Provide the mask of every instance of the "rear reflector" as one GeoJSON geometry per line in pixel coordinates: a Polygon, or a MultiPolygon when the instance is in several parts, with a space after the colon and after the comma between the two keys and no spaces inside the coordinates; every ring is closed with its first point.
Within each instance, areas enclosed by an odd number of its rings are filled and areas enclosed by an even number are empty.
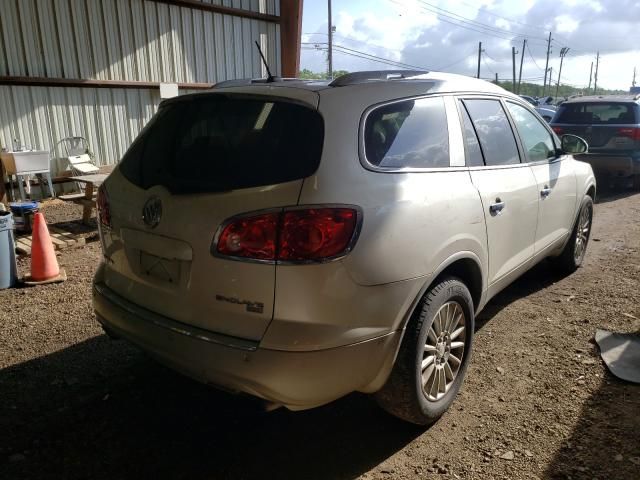
{"type": "Polygon", "coordinates": [[[563,133],[563,129],[560,127],[556,126],[552,126],[553,131],[558,135],[562,135],[563,133]]]}
{"type": "Polygon", "coordinates": [[[96,207],[98,219],[100,224],[107,227],[111,227],[111,223],[110,206],[105,184],[104,183],[100,185],[98,190],[96,202],[96,207]]]}
{"type": "Polygon", "coordinates": [[[622,128],[618,128],[618,135],[621,136],[630,138],[633,140],[640,140],[640,128],[634,127],[626,127],[622,128]]]}
{"type": "Polygon", "coordinates": [[[352,248],[357,232],[359,217],[358,210],[353,208],[333,207],[319,207],[317,208],[299,208],[278,212],[232,219],[224,225],[218,237],[214,253],[221,256],[252,260],[277,262],[298,263],[327,261],[346,254],[352,248]]]}

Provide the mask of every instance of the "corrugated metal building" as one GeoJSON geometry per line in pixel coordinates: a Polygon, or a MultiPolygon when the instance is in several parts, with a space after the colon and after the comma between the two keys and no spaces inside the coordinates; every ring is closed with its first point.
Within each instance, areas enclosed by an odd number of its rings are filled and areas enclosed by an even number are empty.
{"type": "MultiPolygon", "coordinates": [[[[273,71],[285,76],[295,76],[298,68],[302,0],[2,0],[0,8],[0,146],[11,149],[15,138],[23,145],[51,151],[54,157],[61,156],[57,143],[67,136],[86,137],[99,165],[116,163],[140,130],[155,112],[160,101],[159,82],[178,83],[181,94],[209,87],[215,82],[236,78],[261,77],[264,73],[254,41],[259,42],[273,71]]],[[[65,167],[58,161],[53,174],[65,167]]]]}

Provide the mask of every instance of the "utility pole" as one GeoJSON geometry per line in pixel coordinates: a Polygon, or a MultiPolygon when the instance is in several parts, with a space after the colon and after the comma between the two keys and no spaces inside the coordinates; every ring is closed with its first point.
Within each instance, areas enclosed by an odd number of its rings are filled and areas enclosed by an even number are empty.
{"type": "Polygon", "coordinates": [[[333,30],[332,21],[332,4],[331,0],[328,0],[328,53],[327,57],[328,65],[328,75],[329,79],[333,79],[333,72],[332,49],[333,30]]]}
{"type": "Polygon", "coordinates": [[[512,67],[513,71],[512,82],[512,92],[515,93],[516,91],[516,57],[517,51],[516,53],[515,47],[512,46],[512,67]]]}
{"type": "Polygon", "coordinates": [[[636,86],[636,68],[635,66],[633,72],[632,87],[634,87],[636,86]]]}
{"type": "Polygon", "coordinates": [[[498,85],[499,85],[498,73],[496,71],[495,76],[495,84],[498,85]]]}
{"type": "Polygon", "coordinates": [[[556,87],[556,95],[554,96],[558,97],[559,87],[560,85],[562,68],[563,64],[563,60],[567,53],[568,53],[569,49],[568,47],[563,47],[560,52],[560,56],[561,60],[559,69],[557,86],[556,87]]]}
{"type": "Polygon", "coordinates": [[[590,74],[588,87],[587,88],[587,92],[589,92],[591,88],[592,79],[593,67],[593,62],[591,62],[590,74]]]}
{"type": "Polygon", "coordinates": [[[595,95],[597,91],[598,72],[599,66],[599,50],[597,53],[596,64],[596,66],[594,78],[594,89],[593,94],[595,95]]]}
{"type": "Polygon", "coordinates": [[[482,51],[482,42],[479,42],[478,53],[477,72],[477,77],[479,80],[480,76],[481,59],[482,51]]]}
{"type": "Polygon", "coordinates": [[[528,40],[524,39],[522,48],[520,66],[519,71],[518,84],[517,93],[520,94],[521,81],[522,75],[523,62],[524,56],[527,41],[528,40]]]}
{"type": "MultiPolygon", "coordinates": [[[[547,73],[549,70],[549,58],[551,51],[551,43],[552,39],[551,36],[551,32],[549,32],[549,33],[546,58],[545,73],[543,88],[543,96],[545,95],[547,82],[547,73]]],[[[548,78],[551,79],[551,77],[548,78]]]]}

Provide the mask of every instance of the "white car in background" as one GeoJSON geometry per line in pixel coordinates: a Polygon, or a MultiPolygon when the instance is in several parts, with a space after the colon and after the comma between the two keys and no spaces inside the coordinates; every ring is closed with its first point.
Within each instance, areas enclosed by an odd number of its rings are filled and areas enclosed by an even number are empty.
{"type": "Polygon", "coordinates": [[[430,424],[452,404],[471,359],[475,317],[492,297],[545,257],[569,273],[581,266],[589,237],[596,186],[591,167],[570,155],[587,150],[584,141],[570,134],[559,139],[525,101],[490,83],[461,76],[433,72],[385,71],[351,73],[333,81],[251,80],[224,82],[210,91],[166,100],[98,192],[99,226],[104,258],[95,276],[93,297],[97,318],[109,334],[130,340],[165,364],[202,382],[260,397],[272,405],[297,410],[323,405],[354,391],[373,393],[388,412],[413,423],[430,424]]]}

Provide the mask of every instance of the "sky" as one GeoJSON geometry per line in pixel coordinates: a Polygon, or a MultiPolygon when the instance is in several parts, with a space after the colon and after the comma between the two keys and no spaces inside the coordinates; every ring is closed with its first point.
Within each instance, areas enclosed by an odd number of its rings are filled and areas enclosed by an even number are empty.
{"type": "MultiPolygon", "coordinates": [[[[477,72],[478,43],[482,41],[481,77],[494,79],[496,72],[501,80],[510,80],[512,76],[512,46],[517,47],[516,77],[519,69],[523,40],[527,38],[522,73],[522,80],[542,84],[545,68],[548,34],[552,32],[551,54],[548,65],[552,68],[553,86],[557,82],[561,48],[568,47],[562,68],[562,83],[584,88],[588,85],[591,62],[596,63],[596,52],[600,52],[598,87],[627,90],[631,85],[634,67],[638,67],[637,86],[640,79],[640,0],[332,0],[332,19],[335,27],[333,57],[333,69],[349,71],[419,67],[427,69],[475,76],[477,72]]],[[[327,12],[327,0],[304,0],[303,13],[301,67],[317,72],[326,72],[327,12]]]]}

